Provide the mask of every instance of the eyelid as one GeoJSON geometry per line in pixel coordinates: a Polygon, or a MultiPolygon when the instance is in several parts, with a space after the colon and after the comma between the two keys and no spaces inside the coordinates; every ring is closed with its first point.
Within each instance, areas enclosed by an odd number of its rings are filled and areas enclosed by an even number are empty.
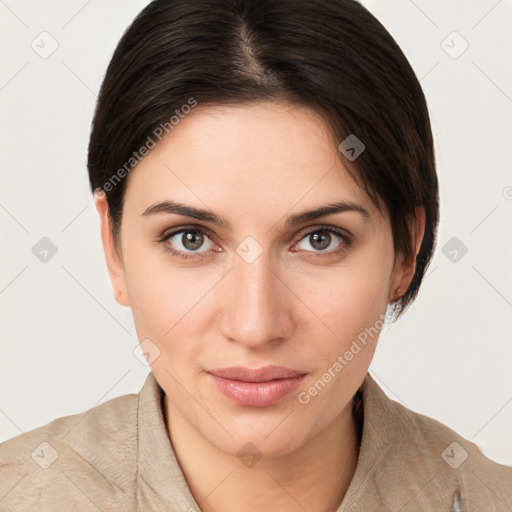
{"type": "MultiPolygon", "coordinates": [[[[326,231],[331,231],[351,239],[352,234],[346,229],[326,224],[319,224],[317,225],[309,226],[300,231],[292,240],[300,241],[305,236],[313,232],[325,230],[326,231]]],[[[185,225],[181,226],[177,226],[164,230],[158,238],[161,241],[181,232],[186,230],[203,232],[204,234],[208,235],[210,239],[214,239],[216,237],[212,233],[209,228],[201,225],[185,225]]]]}
{"type": "Polygon", "coordinates": [[[296,253],[299,252],[303,252],[306,258],[327,258],[338,257],[345,253],[353,244],[353,235],[345,229],[334,226],[323,224],[325,225],[310,226],[298,235],[296,241],[293,245],[293,248],[313,233],[326,232],[333,234],[342,240],[335,248],[328,251],[309,251],[305,250],[297,251],[292,251],[296,253]]]}
{"type": "MultiPolygon", "coordinates": [[[[184,225],[166,229],[157,239],[157,242],[165,244],[171,238],[179,234],[186,232],[194,232],[201,233],[207,236],[213,244],[218,245],[215,241],[210,230],[204,226],[198,225],[184,225]]],[[[169,243],[166,249],[172,252],[170,253],[185,255],[192,257],[202,257],[212,251],[194,252],[195,251],[187,252],[172,248],[169,243]]]]}
{"type": "MultiPolygon", "coordinates": [[[[333,233],[343,239],[346,245],[352,244],[352,234],[345,229],[327,224],[317,224],[319,225],[309,226],[300,231],[293,240],[293,247],[308,235],[318,232],[324,231],[333,233]]],[[[211,241],[217,245],[210,229],[200,225],[184,225],[166,229],[158,238],[157,242],[164,243],[174,236],[183,232],[192,231],[202,233],[208,237],[211,241]]],[[[172,253],[186,255],[189,257],[205,257],[209,251],[201,252],[185,252],[172,248],[168,248],[172,253]]],[[[337,250],[333,250],[324,252],[320,251],[304,251],[307,253],[316,254],[320,256],[324,255],[326,256],[336,254],[337,250]]]]}
{"type": "Polygon", "coordinates": [[[299,241],[303,239],[307,235],[316,232],[324,231],[333,232],[342,237],[348,239],[352,239],[352,234],[346,229],[326,224],[317,224],[319,225],[310,226],[299,232],[296,239],[299,241]]]}
{"type": "Polygon", "coordinates": [[[211,231],[207,228],[201,225],[185,225],[181,226],[177,226],[164,230],[158,238],[159,241],[163,241],[175,235],[185,231],[194,231],[201,232],[207,235],[210,239],[214,238],[211,231]]]}

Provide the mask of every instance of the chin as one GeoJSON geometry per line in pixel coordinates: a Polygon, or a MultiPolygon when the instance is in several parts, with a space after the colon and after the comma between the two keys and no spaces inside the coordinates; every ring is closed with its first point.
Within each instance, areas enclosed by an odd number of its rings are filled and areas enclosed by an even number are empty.
{"type": "Polygon", "coordinates": [[[258,435],[248,435],[244,433],[237,434],[227,442],[220,443],[218,438],[209,440],[216,448],[230,455],[236,456],[242,460],[246,457],[263,458],[276,458],[287,455],[294,452],[302,446],[305,442],[289,436],[294,434],[287,431],[280,435],[269,435],[262,433],[258,435]]]}
{"type": "Polygon", "coordinates": [[[225,434],[220,437],[218,431],[214,426],[211,431],[201,433],[209,443],[225,453],[239,457],[247,454],[262,457],[279,457],[292,453],[304,445],[313,434],[307,431],[307,426],[301,421],[296,418],[290,424],[285,418],[290,414],[290,419],[295,415],[284,409],[277,413],[270,415],[265,419],[259,420],[253,416],[249,418],[235,418],[231,421],[226,417],[222,423],[231,435],[225,434]]]}

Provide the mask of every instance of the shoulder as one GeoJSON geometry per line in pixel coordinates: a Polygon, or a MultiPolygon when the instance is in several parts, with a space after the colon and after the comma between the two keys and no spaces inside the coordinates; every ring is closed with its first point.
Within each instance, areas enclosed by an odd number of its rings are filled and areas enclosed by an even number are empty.
{"type": "Polygon", "coordinates": [[[388,470],[392,468],[401,476],[394,482],[411,489],[411,499],[419,504],[423,498],[427,502],[444,496],[443,501],[452,503],[453,510],[458,510],[455,505],[460,502],[460,510],[483,510],[490,511],[512,510],[512,466],[503,465],[491,460],[484,455],[476,444],[466,439],[444,424],[428,416],[415,412],[387,397],[381,389],[375,392],[375,380],[371,391],[379,394],[378,401],[382,404],[381,412],[388,422],[386,436],[390,444],[388,470]]]}
{"type": "Polygon", "coordinates": [[[476,475],[491,472],[496,476],[501,475],[508,478],[508,484],[512,484],[512,466],[507,466],[493,461],[484,455],[478,446],[465,438],[446,425],[435,419],[411,410],[395,402],[395,408],[401,416],[407,438],[417,447],[419,453],[425,456],[434,454],[444,462],[447,468],[458,470],[459,477],[465,477],[472,473],[476,475]]]}
{"type": "Polygon", "coordinates": [[[110,510],[124,510],[121,496],[126,496],[133,487],[137,453],[137,418],[138,394],[128,394],[110,400],[81,413],[58,418],[47,424],[19,435],[0,444],[0,511],[27,509],[36,504],[44,509],[44,503],[70,510],[71,505],[81,510],[96,509],[100,502],[110,510]]]}

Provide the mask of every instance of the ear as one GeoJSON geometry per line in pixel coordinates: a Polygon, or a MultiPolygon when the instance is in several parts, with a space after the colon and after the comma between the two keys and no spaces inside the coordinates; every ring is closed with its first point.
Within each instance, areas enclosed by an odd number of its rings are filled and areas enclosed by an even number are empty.
{"type": "Polygon", "coordinates": [[[115,245],[109,213],[109,209],[105,193],[101,190],[97,190],[94,195],[94,199],[96,208],[100,217],[101,235],[108,271],[114,292],[116,301],[123,306],[130,307],[130,303],[128,297],[123,263],[115,245]]]}
{"type": "Polygon", "coordinates": [[[398,258],[394,268],[389,291],[389,301],[395,301],[405,294],[411,283],[415,273],[416,267],[416,257],[419,252],[424,235],[426,214],[423,205],[415,208],[415,216],[410,223],[410,228],[412,236],[414,253],[410,258],[404,258],[402,255],[398,258]]]}

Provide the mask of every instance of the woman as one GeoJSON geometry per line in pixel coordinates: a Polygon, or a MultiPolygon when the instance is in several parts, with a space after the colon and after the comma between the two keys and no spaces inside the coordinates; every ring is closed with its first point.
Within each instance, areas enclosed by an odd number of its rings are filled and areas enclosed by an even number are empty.
{"type": "Polygon", "coordinates": [[[438,189],[429,116],[423,92],[403,53],[380,23],[355,0],[239,0],[155,0],[142,11],[120,41],[105,76],[93,122],[88,165],[108,268],[117,302],[132,309],[141,349],[152,368],[140,393],[118,397],[78,415],[64,417],[0,445],[1,510],[157,510],[218,512],[275,510],[320,512],[372,510],[499,511],[512,509],[511,469],[485,458],[474,444],[432,419],[413,412],[389,399],[367,372],[385,319],[396,320],[415,298],[432,255],[438,219],[438,189]]]}

